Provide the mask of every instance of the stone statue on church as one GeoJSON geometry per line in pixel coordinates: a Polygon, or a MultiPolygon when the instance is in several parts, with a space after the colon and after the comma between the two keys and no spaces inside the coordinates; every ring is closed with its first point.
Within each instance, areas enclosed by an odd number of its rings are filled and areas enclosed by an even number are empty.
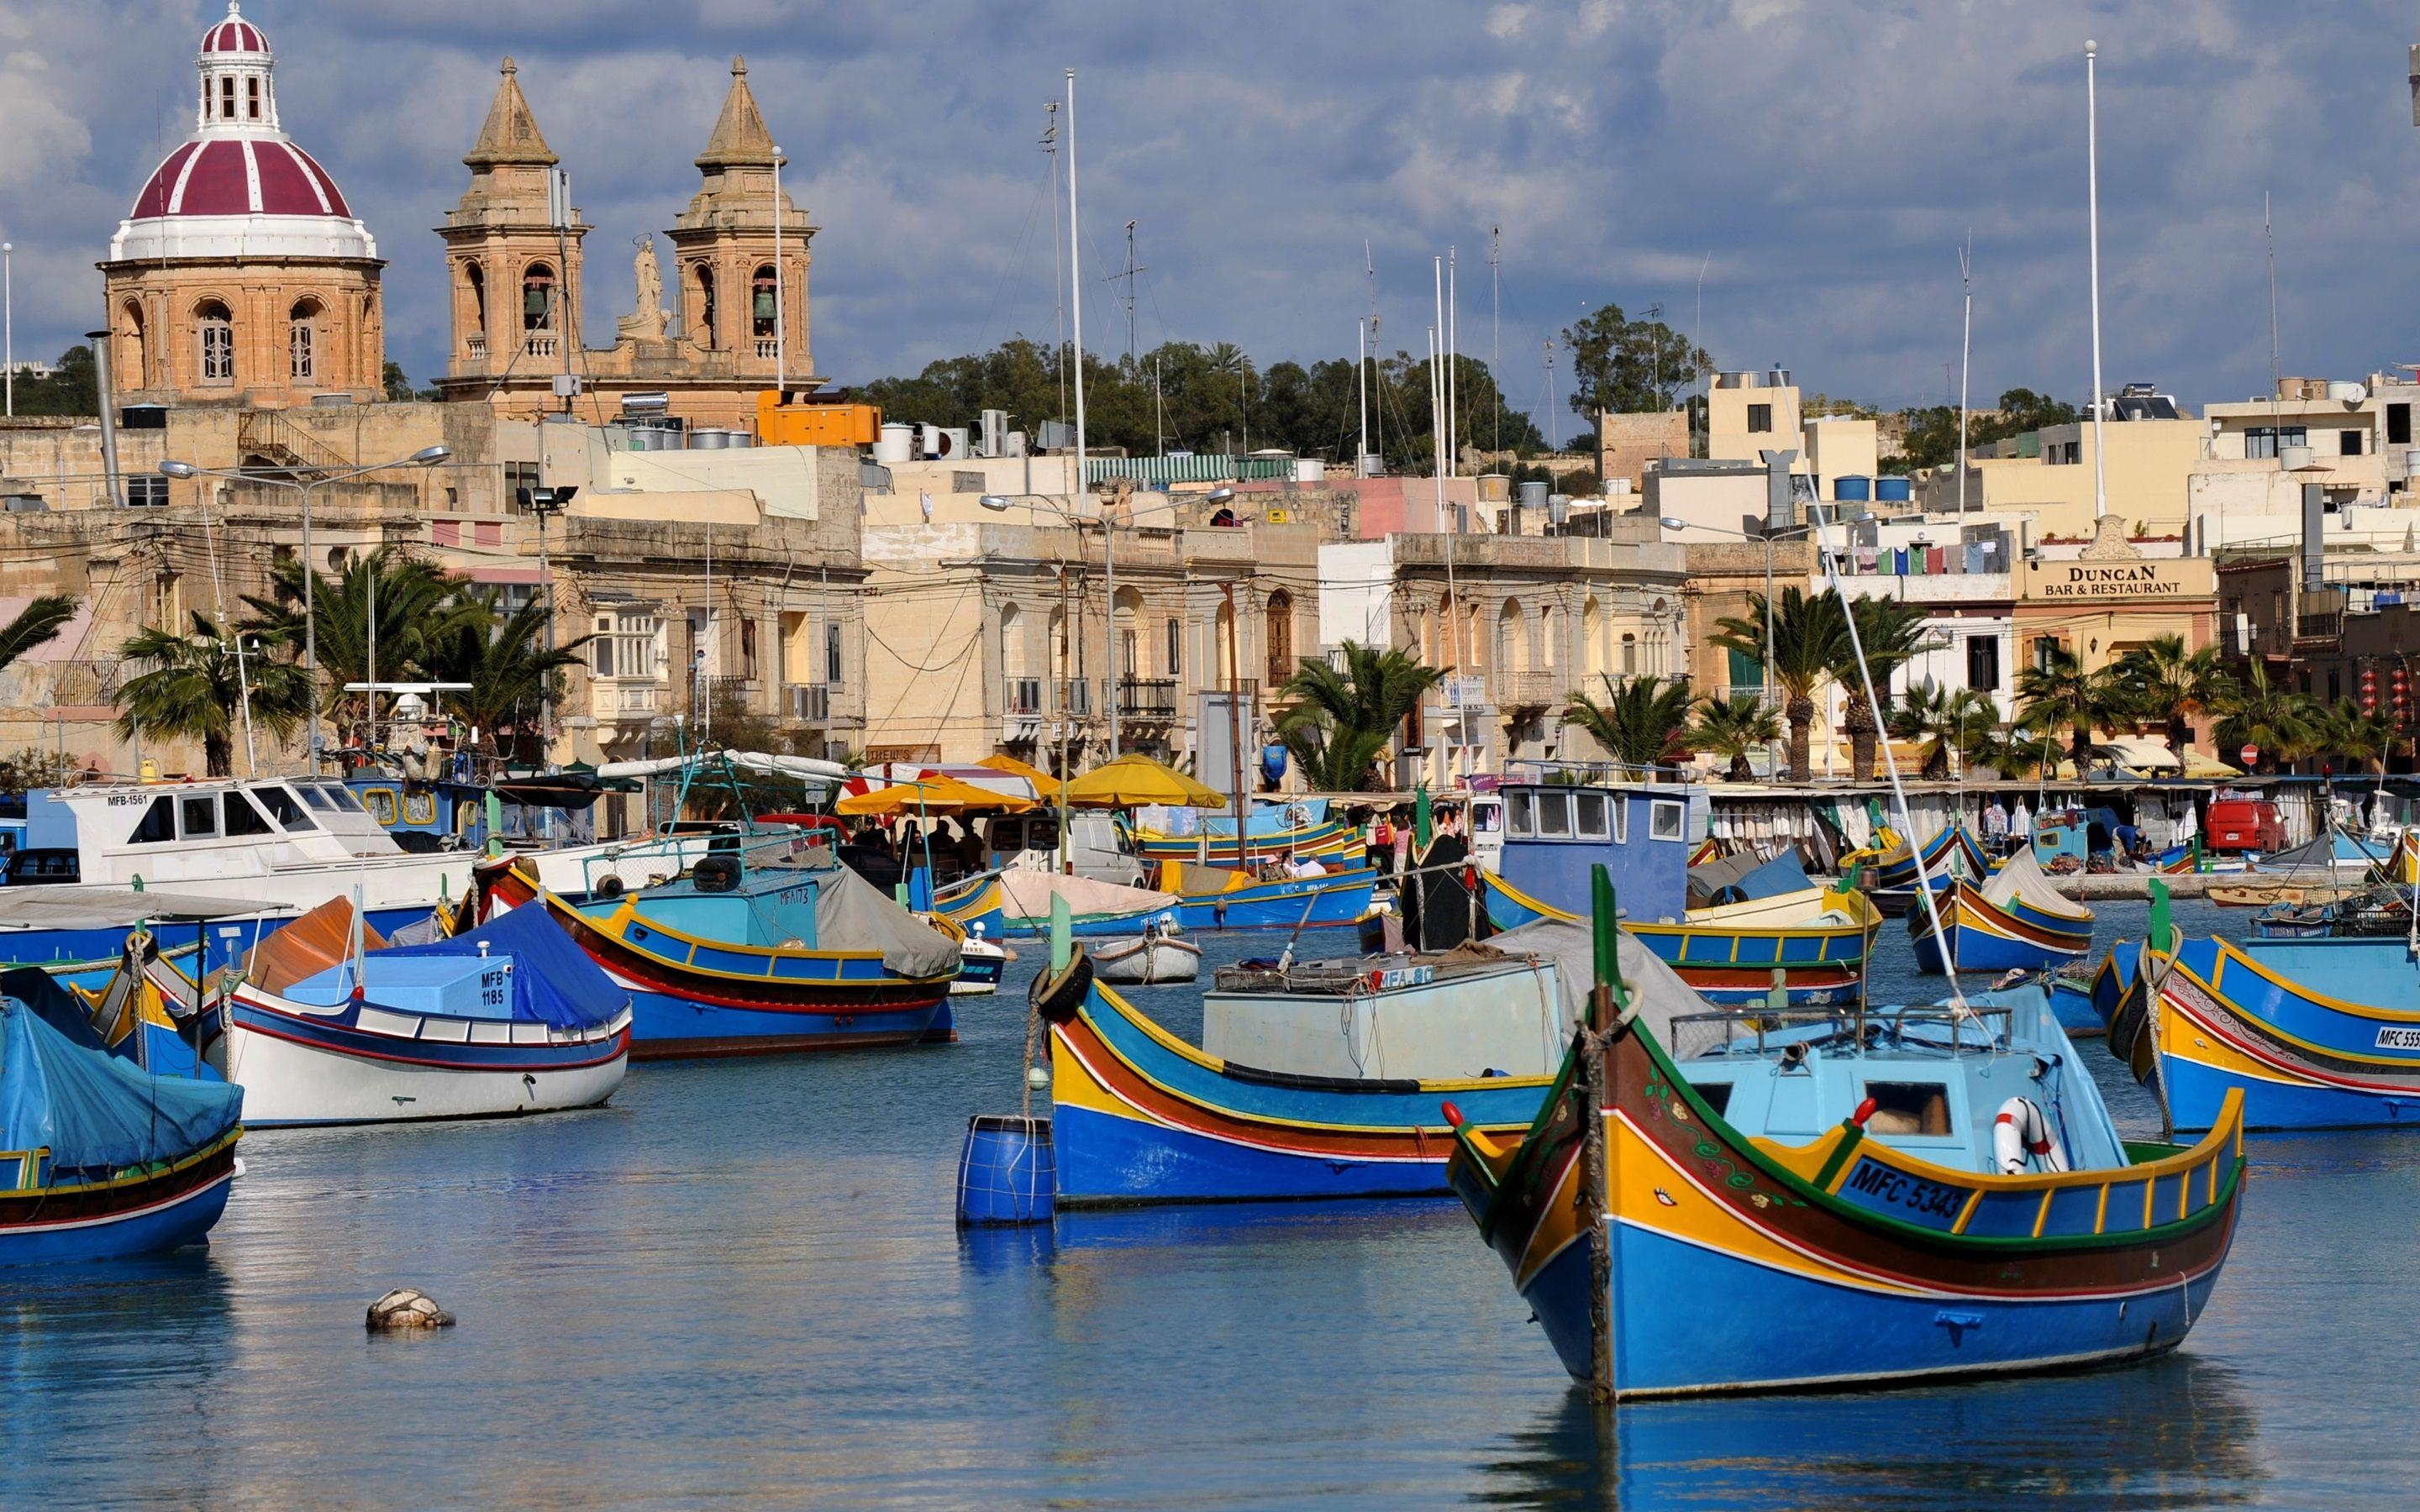
{"type": "Polygon", "coordinates": [[[653,237],[634,238],[639,249],[634,259],[636,300],[634,313],[617,321],[617,334],[624,339],[657,341],[665,339],[670,317],[662,305],[662,282],[653,237]]]}

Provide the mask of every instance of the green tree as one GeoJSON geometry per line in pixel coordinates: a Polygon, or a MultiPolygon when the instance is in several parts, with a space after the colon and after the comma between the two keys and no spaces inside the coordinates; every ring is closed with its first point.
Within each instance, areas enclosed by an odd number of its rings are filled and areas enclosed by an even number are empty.
{"type": "Polygon", "coordinates": [[[1920,777],[1931,781],[1948,778],[1953,752],[1971,766],[1994,752],[1993,738],[1999,726],[1996,710],[1988,697],[1971,688],[1951,689],[1929,680],[1911,688],[1891,711],[1887,722],[1888,732],[1895,739],[1918,744],[1921,760],[1920,777]]]}
{"type": "Polygon", "coordinates": [[[2244,677],[2218,704],[2214,737],[2223,749],[2231,750],[2245,744],[2257,748],[2257,771],[2264,775],[2275,773],[2281,764],[2295,761],[2313,750],[2319,737],[2319,709],[2309,696],[2273,682],[2266,664],[2255,659],[2248,664],[2244,677]]]}
{"type": "Polygon", "coordinates": [[[77,610],[78,603],[73,597],[54,594],[35,598],[8,623],[0,628],[0,670],[5,668],[33,649],[56,638],[77,610]]]}
{"type": "Polygon", "coordinates": [[[2364,712],[2356,701],[2347,698],[2317,713],[2311,746],[2304,755],[2325,754],[2382,777],[2387,760],[2403,738],[2391,717],[2381,712],[2364,712]]]}
{"type": "Polygon", "coordinates": [[[90,347],[81,344],[70,347],[54,362],[52,375],[39,378],[19,378],[14,386],[15,410],[21,416],[93,416],[99,414],[98,378],[95,358],[90,347]]]}
{"type": "Polygon", "coordinates": [[[521,738],[542,722],[544,705],[560,699],[563,671],[581,662],[593,635],[582,635],[546,649],[547,609],[543,600],[535,598],[515,609],[505,609],[494,591],[465,590],[415,649],[416,666],[433,680],[470,683],[469,693],[453,695],[451,707],[479,731],[480,748],[488,755],[539,755],[535,747],[521,738]],[[516,731],[516,751],[505,751],[497,732],[507,723],[516,731]]]}
{"type": "Polygon", "coordinates": [[[2088,762],[2095,731],[2131,724],[2136,706],[2116,664],[2087,674],[2074,653],[2063,647],[2051,647],[2040,663],[2021,670],[2015,687],[2021,721],[2036,731],[2068,730],[2071,733],[2070,754],[2080,776],[2088,762]]]}
{"type": "MultiPolygon", "coordinates": [[[[374,602],[376,658],[380,680],[390,681],[426,670],[425,654],[432,638],[445,632],[447,619],[472,604],[460,581],[431,563],[407,558],[393,548],[350,558],[339,575],[318,575],[311,590],[318,665],[329,683],[322,692],[324,711],[339,723],[367,717],[367,695],[343,693],[345,684],[369,681],[374,602]]],[[[270,595],[244,598],[256,616],[252,623],[296,645],[304,644],[302,567],[296,559],[280,559],[271,568],[270,595]]]]}
{"type": "Polygon", "coordinates": [[[1618,683],[1608,674],[1599,674],[1606,695],[1602,702],[1582,688],[1570,691],[1560,722],[1585,731],[1613,760],[1634,767],[1645,768],[1676,764],[1686,751],[1685,738],[1691,725],[1692,698],[1686,678],[1668,680],[1651,673],[1618,683]]]}
{"type": "Polygon", "coordinates": [[[1810,744],[1818,711],[1817,698],[1839,664],[1847,628],[1837,599],[1829,595],[1809,597],[1798,587],[1786,587],[1774,604],[1773,654],[1768,661],[1765,641],[1766,600],[1762,594],[1749,594],[1747,613],[1721,618],[1711,644],[1752,658],[1764,671],[1764,682],[1780,692],[1783,714],[1788,720],[1791,781],[1804,783],[1811,779],[1810,744]]]}
{"type": "Polygon", "coordinates": [[[241,667],[232,634],[197,610],[191,615],[191,633],[180,635],[166,627],[147,627],[119,646],[120,658],[150,669],[128,680],[118,690],[116,729],[120,738],[132,740],[140,731],[155,737],[200,742],[208,776],[231,776],[233,742],[240,733],[246,682],[253,724],[282,744],[301,725],[309,707],[310,690],[303,669],[272,654],[286,645],[280,631],[237,625],[243,643],[241,667]]]}
{"type": "Polygon", "coordinates": [[[1922,648],[1924,610],[1894,599],[1877,597],[1854,600],[1856,638],[1854,643],[1844,632],[1837,641],[1833,675],[1844,691],[1843,725],[1852,741],[1852,779],[1869,779],[1876,776],[1881,713],[1868,700],[1857,659],[1860,650],[1877,693],[1885,698],[1891,676],[1922,648]]]}
{"type": "Polygon", "coordinates": [[[1727,779],[1743,783],[1753,779],[1750,754],[1769,747],[1779,738],[1779,718],[1754,695],[1719,698],[1709,695],[1699,700],[1696,719],[1686,738],[1690,748],[1727,760],[1727,779]]]}
{"type": "MultiPolygon", "coordinates": [[[[2003,391],[1993,409],[1969,409],[1967,434],[1970,450],[2000,440],[2054,425],[2075,423],[2081,416],[2077,407],[2024,388],[2003,391]]],[[[1958,409],[1954,406],[1914,407],[1900,411],[1905,425],[1900,453],[1885,460],[1885,471],[1902,472],[1954,462],[1958,454],[1958,409]]]]}
{"type": "Polygon", "coordinates": [[[1677,394],[1694,385],[1712,366],[1707,355],[1658,319],[1630,319],[1619,306],[1607,303],[1562,332],[1561,342],[1570,354],[1573,389],[1569,405],[1592,426],[1601,411],[1630,412],[1659,411],[1671,409],[1677,394]]]}
{"type": "Polygon", "coordinates": [[[2235,681],[2223,663],[2215,646],[2189,652],[2181,636],[2170,635],[2156,638],[2121,655],[2117,664],[2118,677],[2134,716],[2144,720],[2163,722],[2167,744],[2182,767],[2191,737],[2193,717],[2210,713],[2234,690],[2235,681]]]}
{"type": "Polygon", "coordinates": [[[1277,720],[1277,732],[1309,783],[1318,791],[1344,793],[1373,790],[1378,784],[1378,763],[1402,723],[1445,674],[1403,650],[1376,648],[1347,640],[1342,646],[1342,671],[1322,658],[1304,657],[1280,694],[1294,702],[1277,720]]]}

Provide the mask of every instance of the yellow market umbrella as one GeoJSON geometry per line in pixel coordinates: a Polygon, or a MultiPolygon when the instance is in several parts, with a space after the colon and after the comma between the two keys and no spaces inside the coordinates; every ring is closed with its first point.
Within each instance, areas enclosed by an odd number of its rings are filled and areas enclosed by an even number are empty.
{"type": "Polygon", "coordinates": [[[1065,802],[1072,807],[1109,808],[1152,805],[1223,810],[1231,806],[1227,796],[1146,755],[1133,752],[1107,763],[1066,784],[1065,802]]]}
{"type": "Polygon", "coordinates": [[[1032,783],[1037,795],[1046,801],[1055,801],[1060,784],[1058,779],[1042,770],[1005,754],[996,754],[976,763],[980,766],[1007,775],[1025,779],[1032,783]]]}
{"type": "Polygon", "coordinates": [[[1032,800],[978,788],[961,780],[946,777],[930,777],[912,782],[902,781],[843,797],[831,807],[834,813],[855,817],[942,817],[980,811],[1019,812],[1035,807],[1032,800]]]}

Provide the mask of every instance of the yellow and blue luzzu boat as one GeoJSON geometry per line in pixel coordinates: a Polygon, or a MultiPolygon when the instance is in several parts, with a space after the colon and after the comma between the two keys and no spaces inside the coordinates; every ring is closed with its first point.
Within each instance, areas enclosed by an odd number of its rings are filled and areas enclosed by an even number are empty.
{"type": "Polygon", "coordinates": [[[998,872],[987,871],[935,889],[933,896],[933,912],[946,918],[969,933],[998,941],[1005,934],[1004,894],[998,872]]]}
{"type": "Polygon", "coordinates": [[[1630,1013],[1606,1026],[1601,1041],[1603,1180],[1588,1194],[1584,1145],[1592,1109],[1577,1078],[1582,1036],[1526,1137],[1509,1141],[1461,1114],[1449,1178],[1574,1377],[1619,1398],[1874,1385],[2083,1366],[2156,1355],[2177,1347],[2207,1304],[2231,1243],[2242,1180],[2240,1098],[2230,1097],[2211,1134],[2192,1148],[2124,1143],[2037,987],[1947,1007],[1871,1014],[1724,1014],[1664,1021],[1630,1013]]]}
{"type": "MultiPolygon", "coordinates": [[[[1286,804],[1258,808],[1247,817],[1244,847],[1246,863],[1307,856],[1323,857],[1361,851],[1364,842],[1358,828],[1328,817],[1326,799],[1298,799],[1286,804]]],[[[1213,865],[1235,862],[1234,818],[1214,814],[1202,816],[1200,834],[1174,835],[1139,827],[1132,834],[1136,853],[1148,861],[1198,859],[1205,851],[1213,865]]]]}
{"type": "Polygon", "coordinates": [[[1907,916],[1918,969],[1923,972],[2038,970],[2084,959],[2090,949],[2094,915],[2090,908],[2065,899],[2051,888],[2030,851],[2014,853],[1990,881],[1980,886],[1961,877],[1940,894],[1932,910],[1918,904],[1907,916]],[[1940,942],[1944,933],[1949,939],[1947,967],[1940,942]],[[1940,930],[1933,928],[1937,911],[1940,930]]]}
{"type": "Polygon", "coordinates": [[[2362,937],[2254,940],[2240,946],[2217,937],[2185,938],[2156,918],[2151,933],[2170,940],[2169,949],[2119,946],[2105,963],[2095,994],[2110,1004],[2108,1047],[2161,1099],[2176,1129],[2195,1131],[2220,1123],[2239,1098],[2245,1126],[2264,1130],[2388,1127],[2420,1124],[2420,977],[2404,940],[2362,937]]]}

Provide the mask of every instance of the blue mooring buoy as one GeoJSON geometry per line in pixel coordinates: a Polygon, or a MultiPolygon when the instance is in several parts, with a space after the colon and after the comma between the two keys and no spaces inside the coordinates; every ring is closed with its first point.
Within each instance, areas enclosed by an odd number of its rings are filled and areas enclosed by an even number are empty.
{"type": "Polygon", "coordinates": [[[1000,1115],[971,1116],[962,1155],[958,1187],[958,1223],[962,1226],[1024,1225],[1050,1222],[1054,1213],[1055,1159],[1050,1119],[1000,1115]]]}

